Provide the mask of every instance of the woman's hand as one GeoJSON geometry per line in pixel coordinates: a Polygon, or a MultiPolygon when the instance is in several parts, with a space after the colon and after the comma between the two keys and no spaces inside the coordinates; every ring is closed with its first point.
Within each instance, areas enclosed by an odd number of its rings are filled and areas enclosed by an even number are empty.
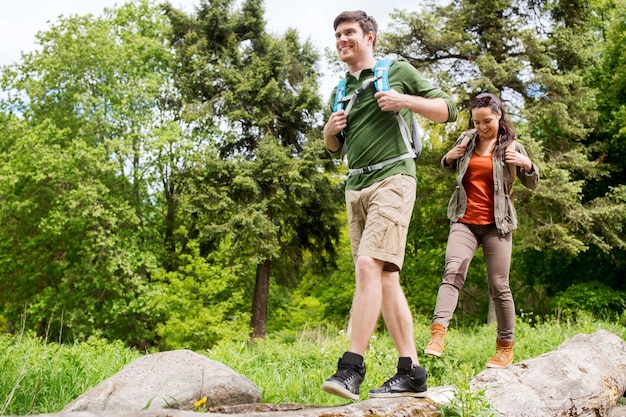
{"type": "Polygon", "coordinates": [[[463,143],[461,143],[453,148],[445,155],[445,159],[446,165],[450,165],[453,161],[458,159],[462,157],[465,153],[467,149],[467,144],[463,143]]]}
{"type": "Polygon", "coordinates": [[[513,150],[506,150],[504,155],[504,159],[507,164],[512,164],[516,166],[521,166],[528,173],[530,173],[532,169],[532,161],[528,157],[521,153],[513,150]]]}

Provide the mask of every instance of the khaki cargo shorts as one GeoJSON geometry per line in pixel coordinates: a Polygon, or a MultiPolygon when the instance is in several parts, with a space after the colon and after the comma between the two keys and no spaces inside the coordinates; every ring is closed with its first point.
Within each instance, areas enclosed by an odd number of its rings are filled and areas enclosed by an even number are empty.
{"type": "Polygon", "coordinates": [[[352,255],[355,262],[358,256],[368,256],[385,262],[384,271],[401,271],[404,259],[407,233],[416,197],[416,179],[406,175],[394,175],[361,190],[346,190],[345,194],[346,198],[352,255]]]}

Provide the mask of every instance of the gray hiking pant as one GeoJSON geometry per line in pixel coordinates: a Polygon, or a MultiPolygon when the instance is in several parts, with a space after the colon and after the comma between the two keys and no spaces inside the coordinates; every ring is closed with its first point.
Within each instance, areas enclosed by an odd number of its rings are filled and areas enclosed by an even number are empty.
{"type": "Polygon", "coordinates": [[[482,245],[486,264],[488,284],[491,298],[493,299],[497,321],[497,338],[506,341],[514,341],[515,311],[514,301],[509,285],[509,272],[511,260],[512,248],[511,232],[501,237],[494,224],[488,225],[472,225],[461,223],[452,223],[450,228],[445,257],[445,269],[438,292],[433,322],[441,324],[447,328],[458,303],[460,290],[465,282],[470,263],[480,245],[482,245]]]}

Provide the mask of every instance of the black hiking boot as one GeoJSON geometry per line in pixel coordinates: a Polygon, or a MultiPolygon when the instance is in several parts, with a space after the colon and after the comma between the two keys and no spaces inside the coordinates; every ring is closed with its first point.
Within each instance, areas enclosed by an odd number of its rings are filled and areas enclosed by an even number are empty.
{"type": "Polygon", "coordinates": [[[349,352],[345,352],[343,356],[339,359],[337,372],[323,383],[322,387],[325,392],[348,399],[355,400],[359,400],[359,388],[365,377],[366,369],[362,356],[349,352]]]}
{"type": "Polygon", "coordinates": [[[413,366],[411,358],[407,357],[401,357],[398,361],[397,373],[380,387],[371,390],[368,397],[373,398],[407,397],[425,397],[427,393],[427,379],[428,373],[425,368],[418,366],[413,366]]]}

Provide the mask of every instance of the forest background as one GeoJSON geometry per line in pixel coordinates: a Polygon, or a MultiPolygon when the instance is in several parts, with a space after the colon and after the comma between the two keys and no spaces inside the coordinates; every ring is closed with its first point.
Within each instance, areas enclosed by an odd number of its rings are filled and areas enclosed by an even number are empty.
{"type": "MultiPolygon", "coordinates": [[[[320,51],[293,28],[280,35],[267,33],[262,1],[202,0],[191,14],[164,3],[143,0],[106,10],[100,15],[61,17],[37,37],[41,49],[23,54],[21,60],[0,70],[0,327],[11,333],[28,330],[66,344],[98,337],[149,351],[183,348],[207,350],[221,341],[264,337],[269,333],[288,335],[304,327],[344,328],[348,318],[354,283],[343,196],[346,165],[332,160],[324,149],[321,133],[330,97],[319,97],[323,55],[341,75],[333,50],[320,51]]],[[[462,131],[471,126],[467,101],[478,92],[489,91],[503,96],[521,141],[542,173],[540,188],[532,192],[516,186],[515,202],[520,224],[515,233],[511,283],[519,314],[534,321],[582,310],[625,324],[626,274],[624,223],[626,215],[626,48],[626,5],[624,0],[560,1],[460,1],[454,2],[416,2],[415,10],[395,10],[389,30],[380,34],[376,54],[404,58],[455,99],[461,112],[456,124],[435,125],[421,119],[425,149],[418,161],[418,195],[411,224],[402,283],[417,319],[429,322],[442,272],[448,227],[446,206],[455,179],[439,169],[439,160],[462,131]]],[[[455,318],[455,326],[486,321],[490,309],[481,253],[473,261],[455,318]]]]}

